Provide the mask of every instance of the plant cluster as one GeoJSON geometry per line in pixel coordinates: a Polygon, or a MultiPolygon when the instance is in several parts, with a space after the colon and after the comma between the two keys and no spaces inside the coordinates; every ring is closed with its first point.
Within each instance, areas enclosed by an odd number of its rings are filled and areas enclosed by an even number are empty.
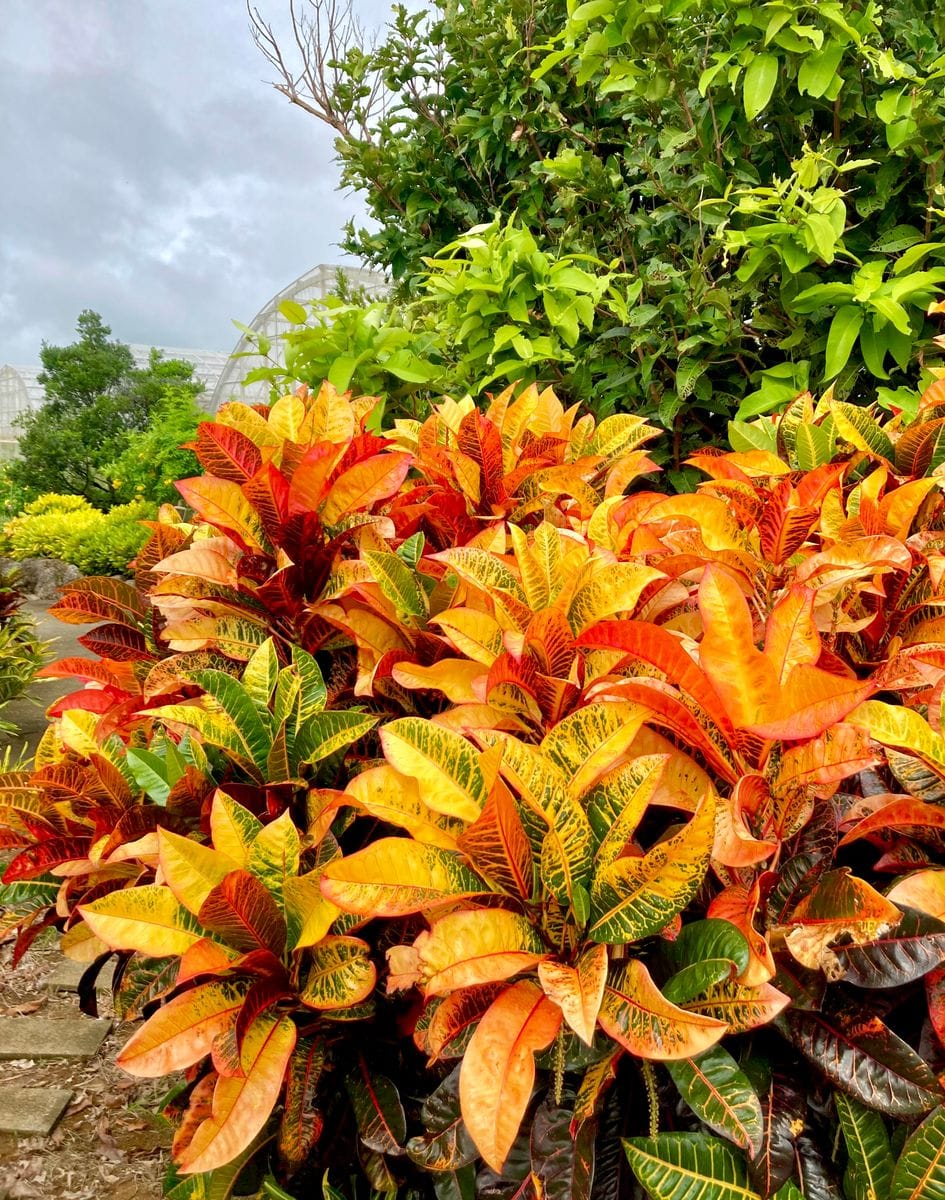
{"type": "Polygon", "coordinates": [[[0,543],[12,559],[43,557],[60,559],[75,565],[85,574],[127,574],[130,563],[148,537],[147,522],[157,515],[157,506],[141,499],[113,507],[107,513],[95,508],[80,495],[47,493],[25,504],[23,511],[5,524],[0,532],[0,543]]]}
{"type": "Polygon", "coordinates": [[[501,392],[483,409],[447,398],[428,416],[377,432],[376,401],[302,388],[263,410],[230,403],[199,429],[194,448],[205,473],[179,483],[193,519],[163,508],[129,582],[90,578],[68,586],[54,613],[93,628],[81,639],[97,660],[63,660],[45,673],[86,678],[89,685],[58,702],[32,771],[0,780],[0,845],[13,852],[2,894],[17,958],[48,925],[62,929],[65,952],[87,963],[86,1000],[102,961],[117,953],[117,1011],[147,1018],[120,1055],[127,1070],[152,1077],[183,1070],[169,1195],[179,1200],[261,1189],[449,1198],[653,1196],[660,1200],[835,1196],[930,1200],[945,1186],[945,991],[945,743],[942,736],[945,383],[937,382],[912,415],[886,419],[834,397],[799,396],[780,417],[732,425],[732,451],[702,450],[688,464],[706,477],[694,495],[652,491],[654,426],[625,413],[598,422],[536,387],[501,392]]]}
{"type": "MultiPolygon", "coordinates": [[[[283,47],[256,13],[255,37],[274,68],[278,90],[333,129],[342,183],[361,192],[374,224],[348,230],[346,249],[390,274],[412,309],[370,316],[375,332],[357,344],[354,367],[393,382],[393,391],[457,392],[489,378],[539,378],[602,415],[627,406],[677,433],[675,468],[690,449],[723,436],[725,419],[774,411],[802,390],[834,383],[838,397],[860,403],[894,404],[930,381],[919,372],[934,332],[924,310],[944,281],[943,150],[945,35],[941,6],[929,0],[883,6],[858,0],[721,3],[717,0],[612,0],[447,4],[429,14],[398,5],[386,32],[373,47],[344,25],[339,9],[313,3],[293,8],[296,38],[283,47]],[[392,339],[409,374],[382,377],[392,339]],[[580,257],[595,283],[575,282],[570,263],[580,257]],[[605,301],[614,280],[627,278],[618,307],[605,301]],[[560,270],[565,297],[549,286],[549,270],[560,270]]],[[[355,371],[355,387],[377,388],[355,371]]]]}
{"type": "MultiPolygon", "coordinates": [[[[0,709],[23,693],[35,677],[45,658],[46,645],[37,638],[33,621],[21,611],[25,596],[18,590],[16,574],[0,572],[0,709]]],[[[7,734],[15,732],[15,726],[0,719],[0,732],[7,734]]]]}

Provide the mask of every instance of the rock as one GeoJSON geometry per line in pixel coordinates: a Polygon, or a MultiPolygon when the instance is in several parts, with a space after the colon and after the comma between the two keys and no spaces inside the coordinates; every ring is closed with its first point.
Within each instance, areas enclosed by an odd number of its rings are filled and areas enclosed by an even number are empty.
{"type": "Polygon", "coordinates": [[[61,586],[82,577],[82,573],[72,564],[57,559],[37,557],[33,557],[20,560],[0,558],[0,572],[15,571],[18,577],[17,586],[29,599],[49,603],[55,602],[59,598],[61,586]]]}

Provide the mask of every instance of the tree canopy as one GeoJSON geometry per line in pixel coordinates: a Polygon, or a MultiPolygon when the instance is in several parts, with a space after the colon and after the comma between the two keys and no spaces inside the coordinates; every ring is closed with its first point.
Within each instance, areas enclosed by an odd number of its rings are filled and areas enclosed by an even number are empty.
{"type": "Polygon", "coordinates": [[[153,349],[147,367],[137,368],[128,345],[108,339],[111,331],[98,314],[87,309],[77,318],[77,340],[64,348],[43,343],[41,359],[44,370],[39,378],[45,389],[45,404],[20,416],[19,456],[7,466],[7,477],[33,495],[49,492],[80,494],[97,507],[106,509],[126,496],[126,489],[113,467],[134,437],[148,430],[157,414],[167,408],[168,393],[181,397],[193,412],[192,428],[196,428],[197,410],[193,400],[203,387],[193,379],[193,364],[178,360],[165,360],[153,349]]]}
{"type": "MultiPolygon", "coordinates": [[[[343,247],[394,277],[400,301],[428,294],[430,274],[443,275],[443,261],[474,257],[465,235],[472,225],[514,219],[545,256],[589,255],[587,270],[620,276],[629,314],[595,300],[596,320],[582,323],[572,358],[555,385],[605,411],[615,407],[641,411],[693,442],[720,430],[720,419],[769,412],[800,391],[832,384],[838,397],[914,407],[921,363],[936,353],[937,323],[925,314],[945,282],[945,87],[945,11],[933,0],[907,0],[893,7],[843,0],[757,4],[727,0],[592,0],[588,3],[450,0],[434,13],[412,13],[399,5],[383,38],[373,47],[330,4],[295,10],[300,60],[292,60],[257,14],[255,36],[277,70],[276,87],[334,129],[342,183],[363,194],[373,227],[349,225],[343,247]]],[[[492,366],[513,360],[505,378],[525,377],[543,349],[512,340],[522,325],[497,280],[479,280],[476,312],[500,314],[492,329],[492,366]]],[[[559,328],[558,309],[549,313],[539,290],[530,315],[559,328]]],[[[467,325],[454,330],[463,349],[467,325]]]]}

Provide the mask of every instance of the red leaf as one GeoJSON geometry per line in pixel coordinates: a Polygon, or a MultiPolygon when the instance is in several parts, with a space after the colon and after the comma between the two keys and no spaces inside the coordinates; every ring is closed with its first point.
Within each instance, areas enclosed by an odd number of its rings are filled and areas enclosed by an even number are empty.
{"type": "Polygon", "coordinates": [[[128,626],[113,623],[98,626],[93,630],[79,637],[78,641],[86,648],[106,659],[110,659],[118,662],[129,661],[157,661],[157,656],[148,650],[146,640],[141,632],[128,626]]]}
{"type": "Polygon", "coordinates": [[[263,947],[280,956],[285,946],[286,936],[285,922],[271,894],[257,878],[243,869],[232,872],[210,891],[199,912],[200,923],[207,929],[223,938],[236,949],[248,951],[263,947]]]}
{"type": "Polygon", "coordinates": [[[199,423],[196,442],[189,444],[207,473],[239,483],[253,476],[258,470],[262,461],[260,450],[249,438],[238,429],[215,422],[199,423]]]}

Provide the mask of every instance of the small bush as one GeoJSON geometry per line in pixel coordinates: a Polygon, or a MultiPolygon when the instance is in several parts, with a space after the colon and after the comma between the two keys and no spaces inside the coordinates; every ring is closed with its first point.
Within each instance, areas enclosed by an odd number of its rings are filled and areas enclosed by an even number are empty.
{"type": "MultiPolygon", "coordinates": [[[[31,619],[21,613],[23,596],[16,587],[16,576],[0,574],[0,709],[22,694],[32,681],[43,662],[45,645],[37,639],[34,625],[31,619]]],[[[13,732],[16,727],[0,719],[0,732],[13,732]]]]}
{"type": "Polygon", "coordinates": [[[147,531],[142,522],[155,516],[155,506],[145,501],[137,501],[114,508],[105,514],[94,508],[83,497],[47,494],[28,504],[21,515],[8,522],[3,531],[3,540],[12,558],[46,557],[60,559],[73,563],[86,574],[125,573],[130,562],[146,539],[147,531]]]}

